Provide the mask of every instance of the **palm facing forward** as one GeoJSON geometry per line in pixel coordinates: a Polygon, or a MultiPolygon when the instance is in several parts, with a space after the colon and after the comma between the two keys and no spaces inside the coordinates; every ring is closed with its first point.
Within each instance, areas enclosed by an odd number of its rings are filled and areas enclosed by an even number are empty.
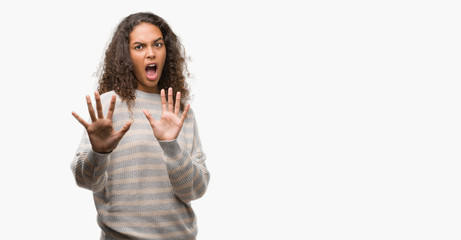
{"type": "Polygon", "coordinates": [[[95,92],[95,96],[97,113],[97,118],[89,96],[86,96],[87,103],[89,112],[92,122],[88,123],[84,120],[77,114],[74,112],[72,112],[73,116],[84,126],[88,134],[89,139],[91,143],[93,151],[99,153],[108,153],[114,150],[122,138],[129,129],[132,123],[131,121],[127,122],[120,131],[114,131],[113,126],[112,119],[115,107],[116,97],[115,95],[112,96],[107,116],[108,117],[104,118],[100,96],[98,92],[95,92]]]}
{"type": "Polygon", "coordinates": [[[185,108],[183,113],[181,117],[179,117],[180,107],[180,101],[181,95],[179,91],[176,95],[176,102],[173,108],[173,92],[172,88],[168,88],[168,104],[165,97],[165,92],[162,88],[161,93],[162,115],[159,121],[155,120],[152,116],[147,110],[142,110],[149,121],[156,139],[160,141],[166,141],[173,140],[177,138],[182,127],[190,106],[188,104],[185,108]]]}

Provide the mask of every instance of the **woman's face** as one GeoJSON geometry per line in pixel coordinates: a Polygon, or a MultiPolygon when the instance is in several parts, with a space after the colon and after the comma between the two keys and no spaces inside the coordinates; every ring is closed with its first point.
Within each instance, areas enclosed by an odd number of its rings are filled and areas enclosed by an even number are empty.
{"type": "Polygon", "coordinates": [[[130,56],[134,66],[134,74],[138,83],[137,89],[141,91],[152,93],[159,93],[160,90],[157,87],[165,63],[166,55],[166,48],[162,33],[158,27],[152,24],[143,22],[134,27],[129,37],[130,56]]]}

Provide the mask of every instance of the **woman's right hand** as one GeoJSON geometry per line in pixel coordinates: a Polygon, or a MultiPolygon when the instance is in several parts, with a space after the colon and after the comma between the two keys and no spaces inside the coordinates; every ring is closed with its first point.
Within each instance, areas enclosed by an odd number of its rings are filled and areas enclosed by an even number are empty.
{"type": "Polygon", "coordinates": [[[129,129],[133,121],[128,121],[119,132],[113,129],[113,124],[112,120],[115,107],[116,97],[115,95],[112,96],[108,112],[106,117],[104,119],[102,106],[100,96],[98,91],[96,91],[95,95],[97,114],[97,118],[92,104],[91,99],[88,95],[86,98],[88,109],[92,122],[88,123],[84,120],[76,113],[72,111],[72,114],[85,128],[88,134],[90,142],[92,146],[93,151],[99,153],[108,153],[112,152],[129,129]]]}

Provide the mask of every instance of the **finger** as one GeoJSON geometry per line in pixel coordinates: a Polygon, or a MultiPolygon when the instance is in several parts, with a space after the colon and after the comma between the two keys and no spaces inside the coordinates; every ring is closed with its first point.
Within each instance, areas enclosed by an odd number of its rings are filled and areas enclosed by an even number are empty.
{"type": "Polygon", "coordinates": [[[104,118],[103,113],[101,101],[100,96],[98,91],[95,91],[94,95],[95,95],[96,106],[98,118],[100,119],[104,118]]]}
{"type": "Polygon", "coordinates": [[[173,91],[171,87],[168,90],[168,110],[169,112],[173,112],[173,91]]]}
{"type": "Polygon", "coordinates": [[[149,111],[145,110],[143,110],[143,112],[145,115],[147,119],[148,119],[151,124],[152,126],[152,124],[155,120],[152,115],[151,115],[149,111]]]}
{"type": "Polygon", "coordinates": [[[95,115],[94,108],[93,108],[90,96],[87,95],[86,98],[88,109],[92,122],[95,122],[97,120],[95,115]]]}
{"type": "Polygon", "coordinates": [[[181,119],[181,123],[185,123],[184,122],[186,118],[190,107],[190,104],[187,104],[182,115],[180,121],[181,119]]]}
{"type": "Polygon", "coordinates": [[[116,100],[116,96],[114,94],[111,99],[111,100],[107,116],[107,120],[108,119],[112,120],[115,107],[116,100]]]}
{"type": "Polygon", "coordinates": [[[161,91],[161,99],[162,113],[166,111],[167,109],[166,110],[167,106],[166,105],[165,92],[163,88],[161,91]]]}
{"type": "Polygon", "coordinates": [[[76,113],[74,112],[72,112],[72,114],[77,120],[78,121],[85,127],[86,130],[89,126],[89,124],[76,113]]]}
{"type": "Polygon", "coordinates": [[[124,135],[125,135],[130,128],[132,124],[132,121],[129,121],[126,123],[125,124],[119,132],[118,132],[120,140],[124,135]]]}
{"type": "Polygon", "coordinates": [[[178,91],[176,95],[175,109],[174,114],[177,116],[179,116],[180,104],[181,97],[181,93],[178,91]]]}

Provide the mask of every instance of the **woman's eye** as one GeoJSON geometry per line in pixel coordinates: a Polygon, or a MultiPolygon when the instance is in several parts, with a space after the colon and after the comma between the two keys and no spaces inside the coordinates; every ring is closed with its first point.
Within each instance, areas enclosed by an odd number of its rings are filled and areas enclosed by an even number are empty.
{"type": "Polygon", "coordinates": [[[138,45],[134,47],[135,50],[139,50],[143,48],[142,47],[141,45],[138,45]]]}
{"type": "Polygon", "coordinates": [[[162,43],[157,43],[153,46],[158,47],[164,46],[163,45],[162,43]]]}

